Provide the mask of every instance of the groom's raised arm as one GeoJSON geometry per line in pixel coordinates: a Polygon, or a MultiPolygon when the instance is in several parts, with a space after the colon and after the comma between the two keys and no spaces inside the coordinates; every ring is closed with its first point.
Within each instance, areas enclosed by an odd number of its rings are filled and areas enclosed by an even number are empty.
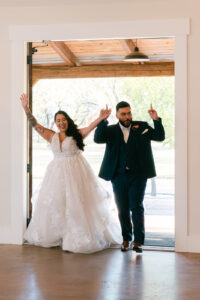
{"type": "Polygon", "coordinates": [[[109,132],[108,127],[108,121],[106,120],[102,120],[104,121],[100,122],[95,131],[94,136],[94,142],[97,143],[106,143],[108,139],[109,132]]]}
{"type": "Polygon", "coordinates": [[[148,112],[154,123],[154,129],[149,126],[150,131],[151,135],[151,140],[158,141],[164,141],[165,137],[165,133],[164,128],[162,124],[162,121],[160,117],[158,117],[157,111],[154,109],[153,108],[151,103],[149,111],[148,112]]]}
{"type": "Polygon", "coordinates": [[[161,118],[160,118],[157,120],[152,121],[154,122],[154,129],[150,127],[151,140],[157,141],[160,142],[164,141],[165,137],[165,132],[164,127],[163,127],[161,118]]]}

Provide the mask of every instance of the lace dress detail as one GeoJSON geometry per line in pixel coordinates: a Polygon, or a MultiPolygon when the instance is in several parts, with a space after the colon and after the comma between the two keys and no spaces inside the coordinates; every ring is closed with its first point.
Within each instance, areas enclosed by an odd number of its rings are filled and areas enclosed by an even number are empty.
{"type": "Polygon", "coordinates": [[[31,221],[24,235],[24,239],[31,244],[46,247],[61,246],[63,250],[79,253],[89,253],[99,251],[109,247],[113,244],[117,244],[121,243],[121,232],[119,224],[113,217],[109,208],[110,198],[108,192],[104,189],[74,141],[72,137],[66,137],[60,146],[59,135],[55,133],[50,144],[54,157],[48,166],[43,181],[39,190],[34,196],[32,200],[33,206],[33,213],[31,221]]]}

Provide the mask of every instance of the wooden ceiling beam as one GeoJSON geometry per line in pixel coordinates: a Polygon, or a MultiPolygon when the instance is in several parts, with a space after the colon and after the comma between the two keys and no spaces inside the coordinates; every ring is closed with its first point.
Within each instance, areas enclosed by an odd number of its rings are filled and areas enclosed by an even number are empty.
{"type": "Polygon", "coordinates": [[[81,65],[76,61],[76,57],[74,55],[64,42],[49,42],[49,44],[56,52],[59,56],[63,59],[67,66],[72,66],[81,65]]]}
{"type": "Polygon", "coordinates": [[[132,64],[113,64],[91,65],[76,67],[68,67],[65,65],[33,65],[32,70],[32,80],[48,79],[69,78],[90,78],[107,77],[135,77],[158,76],[174,76],[174,64],[175,63],[171,62],[163,63],[149,63],[136,65],[132,64]]]}
{"type": "Polygon", "coordinates": [[[32,80],[32,88],[39,80],[39,78],[35,78],[37,79],[32,80]]]}
{"type": "Polygon", "coordinates": [[[126,54],[129,54],[134,52],[135,46],[132,40],[130,39],[126,39],[124,40],[120,40],[120,42],[123,48],[126,52],[126,54]]]}

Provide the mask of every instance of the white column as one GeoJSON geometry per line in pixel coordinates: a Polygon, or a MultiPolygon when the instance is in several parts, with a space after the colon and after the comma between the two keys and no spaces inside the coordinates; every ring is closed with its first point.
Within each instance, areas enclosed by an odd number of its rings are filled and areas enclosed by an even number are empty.
{"type": "Polygon", "coordinates": [[[188,180],[187,177],[188,173],[187,164],[187,98],[187,35],[177,35],[175,41],[175,251],[187,251],[188,218],[187,191],[188,180]]]}
{"type": "Polygon", "coordinates": [[[21,94],[24,90],[25,70],[25,60],[26,56],[24,52],[24,42],[20,41],[12,41],[12,90],[11,121],[12,134],[11,153],[11,167],[12,171],[11,182],[11,201],[12,235],[12,243],[17,244],[21,244],[23,241],[23,233],[25,228],[26,222],[26,147],[26,122],[24,113],[19,99],[21,94]]]}

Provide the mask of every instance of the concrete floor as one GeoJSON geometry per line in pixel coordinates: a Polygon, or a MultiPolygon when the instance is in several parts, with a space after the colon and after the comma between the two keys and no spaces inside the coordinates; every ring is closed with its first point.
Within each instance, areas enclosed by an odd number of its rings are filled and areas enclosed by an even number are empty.
{"type": "Polygon", "coordinates": [[[176,254],[172,252],[144,251],[143,254],[136,254],[133,250],[123,254],[119,249],[110,249],[94,254],[87,255],[67,253],[58,248],[54,248],[48,249],[26,245],[22,246],[10,245],[0,245],[0,300],[40,300],[44,299],[53,300],[61,299],[84,300],[147,300],[195,300],[200,300],[200,254],[176,254]]]}

